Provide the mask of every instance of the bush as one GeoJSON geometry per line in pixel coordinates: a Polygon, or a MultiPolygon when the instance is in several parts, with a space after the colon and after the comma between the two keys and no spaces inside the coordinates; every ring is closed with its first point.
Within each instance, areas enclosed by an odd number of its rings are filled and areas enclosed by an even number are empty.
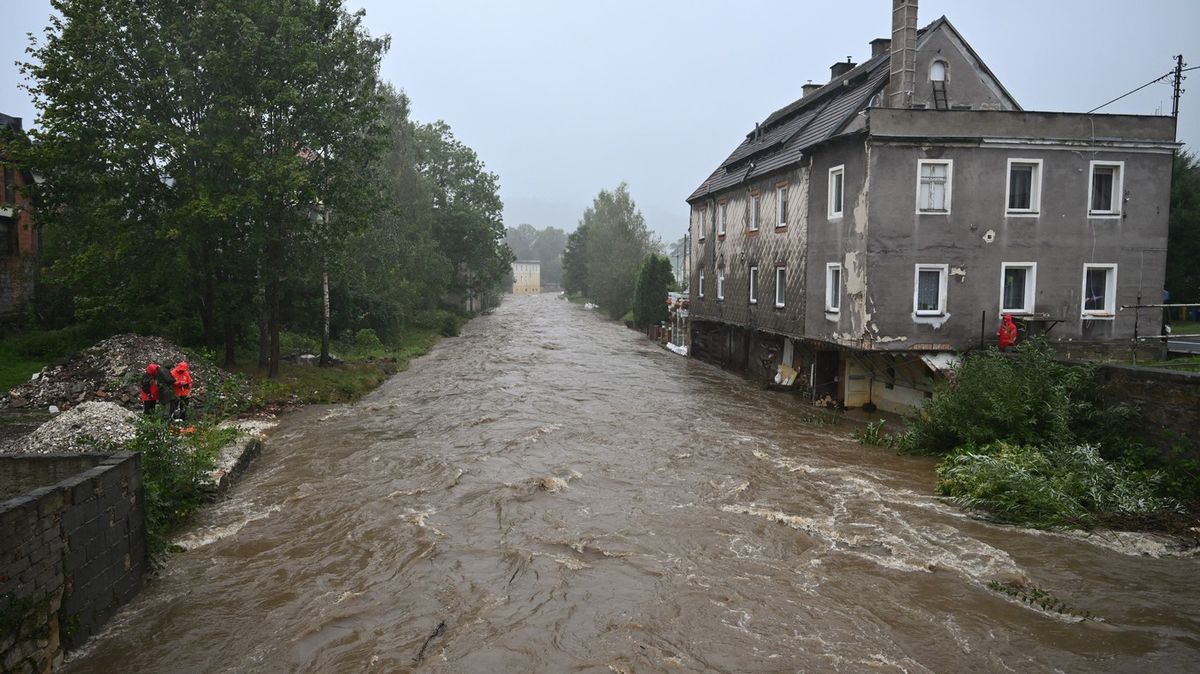
{"type": "Polygon", "coordinates": [[[365,328],[356,332],[354,340],[355,344],[358,348],[369,349],[377,349],[382,347],[382,343],[374,330],[369,328],[365,328]]]}
{"type": "Polygon", "coordinates": [[[1027,446],[998,442],[980,448],[966,447],[951,454],[937,468],[939,494],[950,497],[960,506],[985,510],[1001,521],[1043,527],[1072,526],[1090,527],[1095,524],[1094,513],[1144,514],[1177,508],[1176,502],[1157,496],[1162,474],[1155,472],[1135,472],[1121,463],[1104,459],[1096,448],[1085,444],[1064,446],[1027,446]]]}
{"type": "Polygon", "coordinates": [[[156,566],[161,565],[170,548],[170,536],[208,497],[204,489],[207,474],[215,468],[216,456],[221,446],[232,440],[236,434],[236,430],[200,427],[192,434],[183,436],[160,419],[141,419],[135,438],[120,449],[127,451],[141,452],[148,562],[156,566]]]}
{"type": "Polygon", "coordinates": [[[906,431],[900,438],[900,449],[911,452],[946,454],[960,447],[981,447],[996,441],[1033,446],[1085,443],[1116,447],[1129,442],[1128,431],[1138,411],[1130,406],[1104,406],[1097,397],[1096,372],[1094,367],[1066,365],[1056,361],[1043,340],[1031,339],[1007,354],[994,349],[968,354],[952,374],[950,379],[907,425],[906,431]]]}

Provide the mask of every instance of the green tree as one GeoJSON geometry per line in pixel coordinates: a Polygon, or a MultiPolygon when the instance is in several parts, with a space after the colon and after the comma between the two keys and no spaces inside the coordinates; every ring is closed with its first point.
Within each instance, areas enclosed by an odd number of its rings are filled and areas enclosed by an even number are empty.
{"type": "Polygon", "coordinates": [[[647,228],[643,217],[629,194],[627,184],[621,183],[614,191],[602,190],[595,199],[592,206],[586,210],[577,231],[582,236],[576,241],[568,241],[568,254],[564,256],[564,264],[574,267],[568,272],[572,287],[582,289],[591,297],[613,318],[620,318],[630,309],[638,271],[644,258],[658,248],[657,242],[647,228]],[[579,265],[580,252],[583,264],[579,265]]]}
{"type": "Polygon", "coordinates": [[[1200,303],[1200,164],[1194,154],[1182,150],[1175,153],[1171,191],[1166,278],[1166,288],[1170,291],[1172,302],[1183,303],[1200,303]]]}
{"type": "Polygon", "coordinates": [[[451,296],[464,302],[469,310],[475,309],[483,298],[497,292],[510,273],[515,256],[505,242],[498,178],[494,173],[488,172],[473,150],[455,138],[447,124],[440,122],[418,126],[415,133],[417,169],[424,178],[432,197],[434,239],[454,270],[450,286],[451,296]]]}
{"type": "Polygon", "coordinates": [[[576,230],[568,236],[567,245],[562,257],[563,271],[563,288],[567,293],[588,296],[588,261],[587,248],[588,236],[590,229],[586,222],[581,222],[576,230]]]}
{"type": "Polygon", "coordinates": [[[667,294],[674,280],[670,261],[667,257],[652,253],[646,257],[639,272],[635,288],[633,310],[635,324],[641,329],[667,321],[669,314],[666,302],[667,294]]]}
{"type": "Polygon", "coordinates": [[[507,228],[505,240],[518,260],[538,260],[540,264],[540,274],[542,283],[562,283],[562,257],[567,244],[567,235],[563,230],[552,227],[539,230],[528,224],[521,224],[517,228],[507,228]]]}

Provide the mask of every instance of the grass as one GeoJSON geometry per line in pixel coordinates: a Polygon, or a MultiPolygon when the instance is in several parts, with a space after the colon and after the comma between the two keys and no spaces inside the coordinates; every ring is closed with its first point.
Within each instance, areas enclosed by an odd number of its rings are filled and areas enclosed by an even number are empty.
{"type": "Polygon", "coordinates": [[[44,359],[30,358],[15,353],[10,349],[0,344],[0,392],[4,392],[29,380],[32,375],[42,369],[49,361],[44,359]]]}
{"type": "Polygon", "coordinates": [[[268,378],[253,365],[234,366],[233,371],[244,374],[253,381],[253,406],[274,406],[301,403],[334,403],[353,402],[376,388],[390,376],[407,368],[409,360],[424,354],[436,343],[440,336],[438,329],[427,328],[407,330],[392,343],[386,345],[360,335],[350,340],[334,342],[330,350],[343,362],[328,366],[299,365],[285,362],[281,363],[279,376],[274,379],[268,378]]]}
{"type": "Polygon", "coordinates": [[[82,325],[55,330],[40,330],[9,334],[0,339],[0,392],[5,392],[14,387],[29,380],[31,376],[50,363],[64,359],[74,353],[92,344],[95,340],[82,325]]]}

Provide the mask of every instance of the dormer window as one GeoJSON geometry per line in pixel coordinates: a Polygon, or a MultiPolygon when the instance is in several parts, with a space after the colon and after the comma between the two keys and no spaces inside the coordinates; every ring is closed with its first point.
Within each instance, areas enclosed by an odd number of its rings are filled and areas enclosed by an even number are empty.
{"type": "Polygon", "coordinates": [[[946,62],[941,60],[935,60],[930,64],[929,79],[933,82],[943,82],[947,80],[948,67],[946,62]]]}

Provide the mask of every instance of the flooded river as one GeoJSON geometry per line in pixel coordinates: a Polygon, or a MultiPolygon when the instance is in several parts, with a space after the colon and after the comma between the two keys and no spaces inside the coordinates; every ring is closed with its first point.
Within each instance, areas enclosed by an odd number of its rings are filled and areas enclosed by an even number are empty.
{"type": "Polygon", "coordinates": [[[795,397],[761,390],[742,378],[664,351],[635,333],[551,296],[523,296],[476,320],[357,405],[309,408],[287,416],[243,479],[187,533],[192,545],[66,668],[72,672],[792,672],[994,672],[1197,671],[1200,664],[1200,559],[1122,554],[1114,540],[1035,532],[981,523],[932,498],[932,461],[860,446],[849,437],[850,429],[815,421],[795,397]],[[1024,583],[1053,594],[1068,613],[1043,609],[990,588],[991,583],[1024,583]]]}

